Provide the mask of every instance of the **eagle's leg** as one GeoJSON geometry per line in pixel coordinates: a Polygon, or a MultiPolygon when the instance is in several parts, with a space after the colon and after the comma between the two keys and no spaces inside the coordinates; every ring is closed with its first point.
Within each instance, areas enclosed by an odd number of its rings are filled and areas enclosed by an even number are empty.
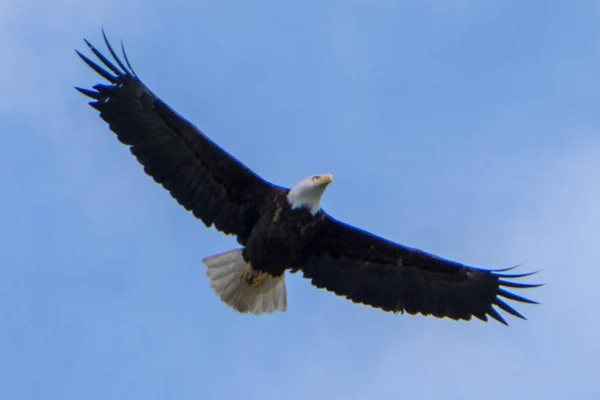
{"type": "Polygon", "coordinates": [[[258,286],[264,282],[270,275],[267,272],[256,270],[248,263],[241,274],[240,278],[250,286],[258,286]]]}

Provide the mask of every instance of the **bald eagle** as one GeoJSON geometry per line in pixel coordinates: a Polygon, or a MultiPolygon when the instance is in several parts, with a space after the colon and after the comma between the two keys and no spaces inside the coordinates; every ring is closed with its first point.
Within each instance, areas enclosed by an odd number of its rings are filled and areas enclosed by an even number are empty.
{"type": "Polygon", "coordinates": [[[498,309],[525,320],[505,299],[523,303],[538,304],[533,301],[510,292],[507,288],[522,289],[540,286],[513,281],[536,273],[506,274],[511,268],[493,271],[472,267],[438,257],[420,250],[404,246],[337,220],[321,208],[321,199],[326,189],[334,180],[331,174],[313,175],[290,188],[281,187],[263,179],[215,143],[196,127],[173,110],[147,87],[136,75],[121,44],[124,63],[112,48],[103,31],[104,41],[114,61],[110,60],[84,39],[88,47],[104,66],[100,65],[76,50],[85,63],[106,80],[109,84],[96,84],[92,90],[76,87],[79,92],[93,100],[89,104],[98,111],[120,142],[127,145],[149,176],[164,187],[178,203],[209,227],[213,226],[224,234],[236,236],[241,247],[203,259],[211,287],[224,303],[240,313],[261,314],[287,310],[286,271],[300,272],[315,286],[345,297],[352,301],[390,312],[429,315],[456,320],[470,320],[474,317],[487,322],[489,316],[503,324],[508,325],[498,309]]]}

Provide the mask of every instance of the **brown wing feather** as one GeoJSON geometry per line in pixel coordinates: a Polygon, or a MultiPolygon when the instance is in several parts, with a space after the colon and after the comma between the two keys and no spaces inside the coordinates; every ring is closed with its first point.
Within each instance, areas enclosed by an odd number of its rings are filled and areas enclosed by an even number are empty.
{"type": "Polygon", "coordinates": [[[441,318],[446,317],[457,320],[470,320],[473,316],[486,322],[488,315],[502,323],[507,323],[494,307],[498,307],[511,315],[524,319],[522,315],[506,303],[502,298],[527,303],[536,303],[509,292],[503,287],[526,288],[541,286],[514,282],[508,279],[524,277],[532,274],[509,275],[500,273],[505,271],[491,271],[470,267],[392,242],[334,219],[326,214],[323,227],[311,245],[305,249],[300,266],[305,277],[311,279],[313,285],[346,297],[350,300],[388,311],[430,315],[441,318]]]}
{"type": "Polygon", "coordinates": [[[90,105],[100,112],[100,116],[110,127],[121,142],[129,146],[131,151],[143,166],[146,173],[159,183],[184,207],[208,226],[214,225],[220,231],[238,236],[238,241],[244,244],[266,200],[272,197],[274,191],[283,189],[264,180],[208,138],[197,128],[173,110],[146,87],[133,71],[124,52],[127,68],[119,59],[104,35],[105,42],[118,67],[86,41],[91,50],[108,70],[104,69],[79,52],[79,56],[100,75],[109,81],[109,85],[97,84],[92,90],[75,88],[93,100],[90,105]]]}

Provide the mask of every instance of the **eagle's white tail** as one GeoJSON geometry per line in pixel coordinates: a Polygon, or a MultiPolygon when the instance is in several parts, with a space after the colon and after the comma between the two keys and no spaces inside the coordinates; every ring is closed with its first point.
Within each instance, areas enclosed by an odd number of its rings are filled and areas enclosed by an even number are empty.
{"type": "Polygon", "coordinates": [[[242,255],[242,249],[236,249],[206,258],[202,261],[208,266],[207,273],[212,288],[222,301],[240,313],[251,313],[256,315],[278,311],[287,311],[287,294],[284,274],[279,277],[268,275],[261,276],[251,285],[243,278],[243,274],[253,272],[250,265],[245,262],[242,255]]]}

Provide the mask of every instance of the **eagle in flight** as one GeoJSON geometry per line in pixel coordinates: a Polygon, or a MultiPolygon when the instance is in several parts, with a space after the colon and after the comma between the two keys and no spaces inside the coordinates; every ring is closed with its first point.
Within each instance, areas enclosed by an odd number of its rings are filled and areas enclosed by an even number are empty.
{"type": "Polygon", "coordinates": [[[286,271],[299,272],[314,285],[355,302],[390,312],[429,315],[456,320],[471,320],[473,316],[486,322],[489,317],[507,325],[499,310],[519,318],[526,319],[505,300],[534,304],[538,303],[508,291],[542,286],[515,281],[535,273],[508,274],[509,269],[487,270],[465,265],[396,243],[335,219],[321,207],[321,198],[334,177],[329,173],[313,175],[288,188],[268,182],[222,148],[153,93],[136,75],[121,44],[123,61],[119,58],[102,31],[112,62],[86,40],[86,44],[103,66],[77,51],[84,62],[108,82],[89,89],[75,87],[79,92],[92,99],[90,103],[120,141],[127,146],[143,167],[145,172],[166,189],[177,202],[208,227],[213,226],[219,231],[236,237],[240,247],[203,259],[211,287],[224,303],[240,313],[261,314],[287,310],[286,271]]]}

